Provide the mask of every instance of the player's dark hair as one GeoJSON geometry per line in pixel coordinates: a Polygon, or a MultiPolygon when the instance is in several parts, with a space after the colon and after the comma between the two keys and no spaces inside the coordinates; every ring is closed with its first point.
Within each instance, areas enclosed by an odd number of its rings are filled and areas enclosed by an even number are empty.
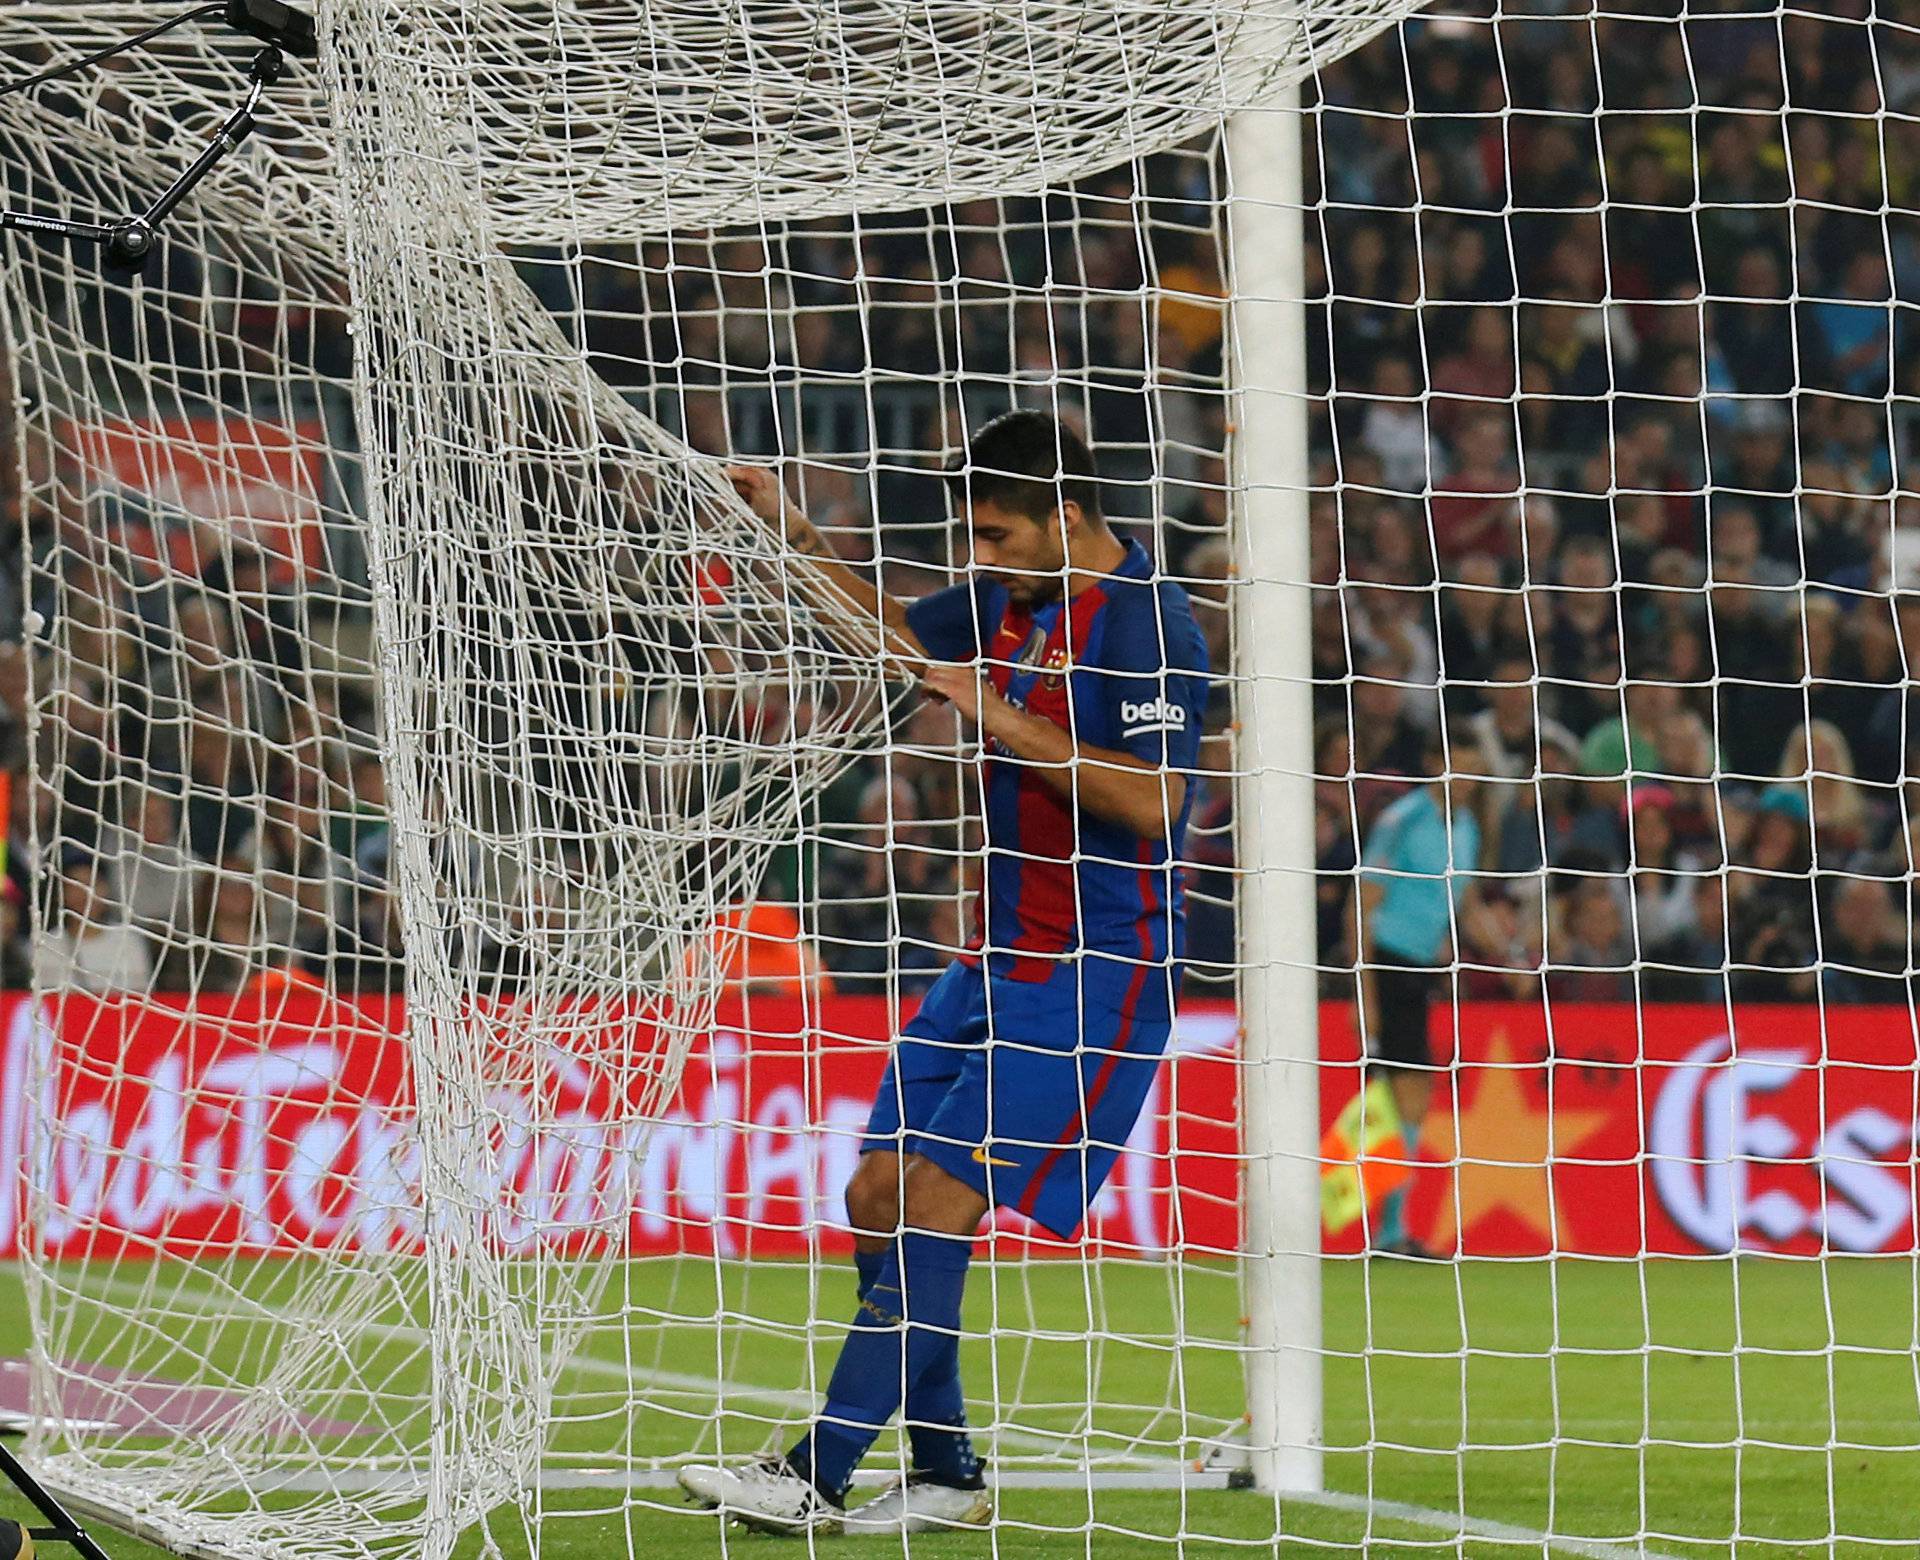
{"type": "Polygon", "coordinates": [[[988,502],[1041,523],[1065,501],[1072,500],[1093,520],[1103,519],[1099,478],[1092,453],[1077,433],[1047,413],[1020,409],[995,418],[974,435],[965,454],[949,463],[945,476],[958,506],[988,502]]]}

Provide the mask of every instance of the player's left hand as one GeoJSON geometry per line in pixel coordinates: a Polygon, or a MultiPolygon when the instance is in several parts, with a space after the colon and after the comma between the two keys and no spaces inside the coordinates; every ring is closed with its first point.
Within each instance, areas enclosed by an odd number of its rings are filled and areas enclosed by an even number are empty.
{"type": "Polygon", "coordinates": [[[980,668],[974,664],[933,663],[922,674],[922,686],[931,697],[950,704],[968,724],[978,725],[988,700],[999,700],[999,695],[988,684],[980,668]]]}

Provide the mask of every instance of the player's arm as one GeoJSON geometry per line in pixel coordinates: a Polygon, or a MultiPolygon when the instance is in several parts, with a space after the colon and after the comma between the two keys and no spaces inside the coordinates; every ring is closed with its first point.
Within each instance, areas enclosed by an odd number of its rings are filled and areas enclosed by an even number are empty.
{"type": "Polygon", "coordinates": [[[828,581],[861,612],[884,626],[893,648],[921,660],[928,654],[908,621],[906,604],[885,592],[877,583],[839,558],[819,530],[785,492],[776,473],[762,466],[732,465],[724,472],[743,501],[763,520],[781,526],[788,545],[805,560],[801,566],[828,581]]]}
{"type": "Polygon", "coordinates": [[[1014,707],[987,682],[977,666],[935,664],[922,675],[928,691],[951,702],[968,723],[977,723],[984,737],[997,740],[1007,752],[1031,765],[1047,785],[1085,810],[1147,838],[1166,839],[1185,802],[1187,780],[1184,774],[1120,751],[1079,742],[1053,721],[1014,707]]]}

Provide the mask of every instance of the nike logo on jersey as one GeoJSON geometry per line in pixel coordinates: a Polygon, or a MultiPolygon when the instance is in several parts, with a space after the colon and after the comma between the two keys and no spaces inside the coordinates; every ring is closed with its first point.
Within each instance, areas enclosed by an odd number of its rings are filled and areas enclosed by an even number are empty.
{"type": "Polygon", "coordinates": [[[1185,731],[1188,713],[1185,707],[1169,699],[1156,698],[1142,702],[1122,701],[1120,711],[1123,737],[1130,737],[1160,730],[1185,731]]]}
{"type": "Polygon", "coordinates": [[[994,1157],[989,1155],[985,1147],[976,1147],[971,1154],[971,1158],[976,1162],[984,1165],[1011,1168],[1019,1168],[1018,1162],[994,1157]]]}

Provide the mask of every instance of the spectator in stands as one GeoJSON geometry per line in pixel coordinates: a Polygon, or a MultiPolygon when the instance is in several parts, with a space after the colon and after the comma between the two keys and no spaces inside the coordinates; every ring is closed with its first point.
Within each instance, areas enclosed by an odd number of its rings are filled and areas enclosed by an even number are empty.
{"type": "Polygon", "coordinates": [[[1852,752],[1844,734],[1831,721],[1815,720],[1795,727],[1781,751],[1776,771],[1779,778],[1809,785],[1816,857],[1822,871],[1846,870],[1872,848],[1879,830],[1867,789],[1857,782],[1852,752]]]}
{"type": "Polygon", "coordinates": [[[852,983],[881,981],[896,967],[901,933],[918,930],[928,903],[952,896],[951,878],[944,871],[953,859],[932,849],[922,827],[922,799],[907,775],[896,770],[892,777],[877,775],[863,787],[852,829],[835,829],[822,850],[819,880],[819,924],[823,956],[830,969],[852,983]]]}
{"type": "Polygon", "coordinates": [[[1681,842],[1673,819],[1676,797],[1666,785],[1635,783],[1630,787],[1629,810],[1630,870],[1624,904],[1633,945],[1643,952],[1666,942],[1685,930],[1693,914],[1692,895],[1693,882],[1708,864],[1703,855],[1687,849],[1681,842]]]}
{"type": "Polygon", "coordinates": [[[1555,896],[1547,947],[1547,989],[1550,999],[1560,1002],[1607,1002],[1632,999],[1632,973],[1635,947],[1611,881],[1584,877],[1570,891],[1555,896]]]}
{"type": "Polygon", "coordinates": [[[1450,572],[1452,582],[1441,587],[1440,654],[1442,672],[1447,684],[1447,708],[1451,719],[1466,719],[1475,715],[1486,702],[1488,685],[1498,661],[1527,653],[1523,636],[1515,635],[1508,607],[1519,605],[1518,597],[1502,590],[1501,568],[1490,555],[1472,552],[1461,559],[1450,572]]]}
{"type": "Polygon", "coordinates": [[[1463,930],[1466,941],[1460,987],[1463,1001],[1514,1001],[1539,1000],[1543,933],[1537,894],[1527,885],[1492,883],[1463,907],[1463,930]]]}
{"type": "Polygon", "coordinates": [[[1431,436],[1426,408],[1419,398],[1419,384],[1412,364],[1403,356],[1391,354],[1382,357],[1374,372],[1370,396],[1360,417],[1357,438],[1381,460],[1384,484],[1398,492],[1416,494],[1425,490],[1431,478],[1431,436]]]}
{"type": "Polygon", "coordinates": [[[1350,687],[1354,771],[1360,778],[1417,774],[1431,733],[1407,714],[1408,668],[1405,657],[1384,650],[1364,661],[1350,687]]]}
{"type": "Polygon", "coordinates": [[[1691,880],[1689,918],[1666,938],[1645,950],[1641,989],[1647,1001],[1722,1002],[1725,997],[1728,952],[1726,937],[1726,880],[1718,874],[1704,874],[1691,880]]]}
{"type": "MultiPolygon", "coordinates": [[[[1322,968],[1332,971],[1350,970],[1354,963],[1349,902],[1357,859],[1354,841],[1354,795],[1348,769],[1350,737],[1343,723],[1331,720],[1322,722],[1315,732],[1315,831],[1318,940],[1322,968]]],[[[1351,990],[1339,991],[1339,980],[1327,983],[1335,996],[1348,997],[1351,990]]]]}
{"type": "Polygon", "coordinates": [[[32,963],[31,940],[27,934],[26,915],[26,893],[12,877],[0,877],[0,990],[12,991],[26,989],[32,985],[32,963]]]}
{"type": "Polygon", "coordinates": [[[54,995],[71,992],[99,995],[146,990],[152,971],[152,959],[144,936],[124,918],[110,878],[91,849],[70,845],[61,851],[56,864],[58,907],[54,923],[39,932],[34,945],[32,965],[35,986],[54,995]]]}
{"type": "Polygon", "coordinates": [[[397,896],[388,880],[387,844],[383,837],[370,837],[363,848],[361,864],[366,870],[353,894],[354,920],[349,939],[330,967],[330,974],[342,989],[369,995],[397,996],[404,993],[406,964],[404,939],[397,896]]]}
{"type": "Polygon", "coordinates": [[[898,990],[902,997],[922,995],[967,944],[959,897],[947,895],[932,901],[926,916],[924,934],[907,934],[900,940],[898,990]]]}
{"type": "Polygon", "coordinates": [[[1829,915],[1824,918],[1820,992],[1825,1001],[1838,1004],[1908,1004],[1909,940],[1901,934],[1886,881],[1873,877],[1847,877],[1835,886],[1829,915]]]}
{"type": "MultiPolygon", "coordinates": [[[[363,748],[353,753],[349,762],[349,798],[346,806],[335,811],[332,818],[332,843],[335,850],[355,863],[364,872],[374,871],[366,858],[378,847],[383,855],[390,831],[385,770],[380,754],[363,748]]],[[[386,869],[382,866],[376,875],[384,879],[386,869]]]]}
{"type": "Polygon", "coordinates": [[[1430,418],[1433,431],[1445,437],[1469,419],[1491,409],[1503,416],[1516,388],[1516,367],[1510,312],[1503,308],[1485,307],[1470,311],[1466,336],[1460,350],[1438,361],[1433,372],[1430,418]]]}
{"type": "Polygon", "coordinates": [[[1455,460],[1438,483],[1430,503],[1431,528],[1441,567],[1445,569],[1472,552],[1486,553],[1500,562],[1519,558],[1521,550],[1519,523],[1519,473],[1513,450],[1513,413],[1505,408],[1494,411],[1477,411],[1464,419],[1454,440],[1455,460]]]}
{"type": "Polygon", "coordinates": [[[1558,588],[1535,591],[1534,598],[1543,675],[1553,681],[1556,706],[1551,712],[1578,734],[1598,721],[1618,713],[1616,690],[1622,673],[1621,630],[1612,558],[1606,545],[1593,538],[1575,537],[1568,540],[1559,558],[1558,588]]]}
{"type": "Polygon", "coordinates": [[[1503,655],[1492,667],[1485,708],[1472,717],[1472,734],[1487,762],[1489,775],[1502,779],[1519,779],[1534,774],[1540,749],[1550,743],[1569,753],[1577,753],[1580,745],[1571,732],[1559,722],[1540,713],[1541,689],[1534,676],[1531,659],[1523,652],[1503,655]]]}
{"type": "Polygon", "coordinates": [[[237,995],[266,967],[271,951],[266,942],[265,906],[259,875],[259,856],[250,846],[243,843],[223,855],[205,881],[206,934],[195,950],[196,957],[186,983],[193,990],[237,995]]]}
{"type": "Polygon", "coordinates": [[[1797,634],[1797,611],[1791,630],[1782,623],[1777,607],[1778,597],[1745,585],[1722,585],[1710,591],[1711,630],[1720,676],[1715,688],[1716,729],[1727,767],[1738,776],[1770,775],[1778,756],[1779,733],[1790,728],[1805,711],[1793,641],[1797,634]]]}
{"type": "Polygon", "coordinates": [[[218,860],[243,841],[252,830],[255,813],[253,803],[258,781],[252,736],[259,710],[240,695],[241,682],[215,677],[195,687],[190,727],[187,733],[186,780],[189,788],[186,812],[189,849],[202,860],[218,860]]]}
{"type": "Polygon", "coordinates": [[[1577,858],[1606,860],[1614,849],[1614,829],[1584,793],[1590,789],[1578,778],[1577,759],[1570,736],[1542,728],[1539,772],[1528,784],[1492,783],[1488,790],[1498,801],[1497,832],[1492,841],[1491,869],[1503,874],[1534,874],[1577,858]]]}
{"type": "Polygon", "coordinates": [[[1757,246],[1741,251],[1735,263],[1730,297],[1720,297],[1711,306],[1709,386],[1746,396],[1785,396],[1795,385],[1792,330],[1783,273],[1777,256],[1768,248],[1757,246]]]}
{"type": "Polygon", "coordinates": [[[833,995],[834,983],[792,907],[762,900],[750,907],[729,909],[716,918],[713,929],[714,955],[726,986],[741,993],[792,998],[833,995]]]}
{"type": "Polygon", "coordinates": [[[1749,585],[1761,592],[1756,610],[1772,620],[1786,613],[1789,597],[1785,588],[1799,584],[1800,571],[1782,560],[1764,555],[1761,529],[1755,511],[1742,502],[1722,502],[1714,507],[1710,526],[1712,579],[1715,585],[1749,585]]]}
{"type": "Polygon", "coordinates": [[[346,859],[338,856],[324,840],[317,841],[284,816],[272,802],[260,836],[260,858],[269,896],[269,942],[287,950],[295,965],[311,973],[323,973],[328,960],[344,945],[353,913],[352,901],[361,877],[346,859]]]}
{"type": "Polygon", "coordinates": [[[201,865],[182,844],[182,823],[177,797],[168,786],[154,781],[143,785],[122,782],[120,814],[129,821],[110,830],[103,860],[120,888],[128,921],[159,950],[169,949],[192,931],[201,865]]]}
{"type": "Polygon", "coordinates": [[[1751,1001],[1810,1000],[1815,990],[1814,968],[1816,952],[1811,841],[1807,798],[1802,787],[1781,784],[1769,787],[1759,797],[1752,834],[1728,879],[1730,944],[1736,967],[1732,984],[1735,999],[1751,1001]]]}
{"type": "Polygon", "coordinates": [[[1809,383],[1857,397],[1877,398],[1887,395],[1892,354],[1890,294],[1880,235],[1875,229],[1872,243],[1852,253],[1836,295],[1810,301],[1801,306],[1810,330],[1801,338],[1810,345],[1809,383]]]}
{"type": "MultiPolygon", "coordinates": [[[[1894,639],[1900,649],[1903,676],[1890,680],[1890,685],[1876,697],[1860,751],[1868,755],[1866,772],[1877,778],[1920,778],[1920,595],[1902,592],[1893,599],[1894,639]]],[[[1859,610],[1864,614],[1877,615],[1877,604],[1869,603],[1859,610]]],[[[1873,631],[1862,634],[1861,643],[1865,646],[1873,631]]]]}
{"type": "Polygon", "coordinates": [[[1581,771],[1590,776],[1607,779],[1663,773],[1665,768],[1658,737],[1680,708],[1676,688],[1668,682],[1628,682],[1624,696],[1624,714],[1601,720],[1591,728],[1581,748],[1581,771]]]}

